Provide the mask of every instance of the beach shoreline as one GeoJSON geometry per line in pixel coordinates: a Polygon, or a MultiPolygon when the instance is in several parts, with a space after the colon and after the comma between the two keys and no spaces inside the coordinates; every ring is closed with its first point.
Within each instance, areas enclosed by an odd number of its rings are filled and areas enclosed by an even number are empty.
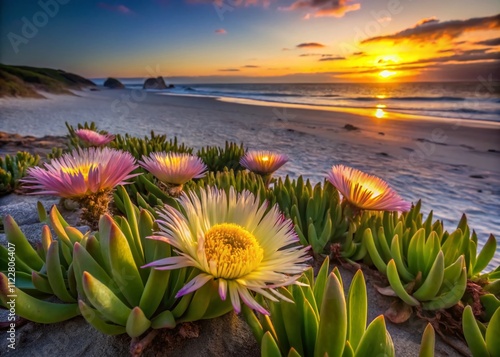
{"type": "Polygon", "coordinates": [[[349,165],[383,178],[406,199],[415,203],[419,198],[423,199],[423,212],[433,209],[437,218],[444,220],[446,228],[453,229],[463,212],[467,214],[471,227],[477,229],[479,241],[484,242],[489,233],[500,234],[500,219],[494,213],[500,211],[500,125],[491,122],[486,125],[453,120],[420,120],[396,113],[389,112],[382,118],[361,113],[304,108],[274,103],[267,105],[252,105],[211,98],[171,95],[158,95],[153,92],[127,89],[113,90],[102,89],[98,91],[78,91],[76,96],[64,96],[48,95],[48,99],[0,99],[0,131],[40,137],[46,135],[66,135],[65,121],[73,125],[94,120],[99,128],[114,133],[147,136],[152,129],[158,134],[165,134],[197,149],[207,145],[224,145],[225,141],[243,142],[249,149],[271,149],[288,155],[291,161],[276,173],[278,177],[289,175],[294,178],[303,175],[314,183],[323,181],[333,164],[349,165]]]}

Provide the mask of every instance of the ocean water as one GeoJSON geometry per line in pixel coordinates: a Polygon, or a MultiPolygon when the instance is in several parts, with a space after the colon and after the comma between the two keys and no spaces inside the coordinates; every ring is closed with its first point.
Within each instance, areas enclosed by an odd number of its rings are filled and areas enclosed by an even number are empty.
{"type": "MultiPolygon", "coordinates": [[[[485,77],[475,82],[417,83],[344,83],[314,84],[187,84],[175,85],[175,88],[155,92],[162,92],[183,95],[249,99],[261,101],[332,107],[351,108],[382,108],[386,111],[445,118],[481,120],[488,121],[500,121],[500,83],[491,81],[485,77]]],[[[142,88],[143,79],[121,79],[125,86],[134,89],[142,88]]],[[[96,84],[102,84],[105,79],[95,79],[96,84]]]]}

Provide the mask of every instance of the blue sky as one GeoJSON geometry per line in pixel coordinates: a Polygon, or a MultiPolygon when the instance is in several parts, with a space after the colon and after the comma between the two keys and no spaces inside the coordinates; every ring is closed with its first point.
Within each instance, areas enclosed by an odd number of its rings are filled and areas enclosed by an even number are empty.
{"type": "Polygon", "coordinates": [[[497,0],[431,0],[289,0],[146,0],[142,1],[46,0],[36,1],[0,0],[1,22],[0,59],[2,63],[60,68],[90,77],[143,77],[155,74],[176,78],[191,78],[195,81],[290,81],[433,80],[458,80],[492,72],[499,60],[497,43],[500,36],[499,6],[497,0]]]}

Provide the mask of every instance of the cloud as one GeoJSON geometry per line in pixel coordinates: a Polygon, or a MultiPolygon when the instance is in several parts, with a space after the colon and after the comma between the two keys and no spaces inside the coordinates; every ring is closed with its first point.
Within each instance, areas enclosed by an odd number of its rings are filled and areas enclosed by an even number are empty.
{"type": "Polygon", "coordinates": [[[438,21],[440,20],[435,17],[429,17],[431,18],[427,18],[421,19],[421,20],[417,22],[416,26],[424,25],[425,24],[436,23],[440,22],[438,21]]]}
{"type": "Polygon", "coordinates": [[[224,69],[220,69],[217,71],[224,72],[239,72],[240,70],[236,68],[226,68],[224,69]]]}
{"type": "Polygon", "coordinates": [[[489,39],[482,41],[476,42],[474,43],[478,45],[491,46],[499,46],[500,44],[500,38],[495,38],[491,39],[489,39]]]}
{"type": "Polygon", "coordinates": [[[290,11],[306,9],[312,12],[311,13],[307,13],[304,18],[308,19],[312,17],[324,17],[328,16],[335,17],[342,17],[348,12],[359,10],[361,7],[360,3],[351,3],[350,4],[351,0],[297,0],[288,7],[281,7],[278,9],[286,11],[290,11]]]}
{"type": "Polygon", "coordinates": [[[332,61],[345,60],[346,58],[342,56],[331,56],[329,57],[325,57],[318,60],[320,61],[332,61]]]}
{"type": "Polygon", "coordinates": [[[306,53],[304,54],[300,54],[299,57],[311,57],[309,56],[316,57],[329,57],[333,56],[332,54],[328,54],[312,53],[306,53]]]}
{"type": "Polygon", "coordinates": [[[115,5],[111,5],[103,2],[99,2],[101,3],[98,3],[98,7],[105,9],[109,11],[115,12],[128,15],[134,13],[131,9],[126,6],[122,4],[115,5]]]}
{"type": "Polygon", "coordinates": [[[421,59],[416,61],[402,63],[401,65],[426,64],[429,63],[437,63],[460,62],[470,62],[492,60],[500,60],[500,52],[486,52],[483,50],[479,50],[471,50],[465,51],[461,53],[442,57],[421,59]]]}
{"type": "Polygon", "coordinates": [[[221,28],[217,29],[215,31],[216,34],[226,34],[227,32],[225,29],[221,28]]]}
{"type": "Polygon", "coordinates": [[[378,60],[377,63],[378,64],[386,64],[395,63],[395,61],[391,59],[384,59],[382,58],[378,60]]]}
{"type": "Polygon", "coordinates": [[[271,0],[186,0],[187,3],[194,4],[212,4],[220,7],[231,8],[245,6],[258,6],[269,7],[271,0]]]}
{"type": "Polygon", "coordinates": [[[296,44],[296,48],[322,48],[326,47],[326,46],[320,43],[313,42],[310,42],[306,43],[301,43],[297,45],[296,44]]]}
{"type": "Polygon", "coordinates": [[[260,68],[260,66],[254,65],[246,65],[242,66],[242,68],[260,68]]]}
{"type": "Polygon", "coordinates": [[[455,52],[455,50],[453,49],[441,49],[443,50],[439,50],[438,53],[444,53],[455,52]]]}
{"type": "MultiPolygon", "coordinates": [[[[485,52],[485,50],[479,50],[475,49],[462,52],[463,53],[448,56],[429,58],[425,58],[414,61],[408,62],[388,64],[383,67],[357,67],[351,72],[347,72],[354,74],[375,73],[379,72],[383,69],[386,69],[398,71],[419,70],[440,69],[444,71],[448,68],[459,68],[461,65],[463,69],[473,65],[478,67],[482,65],[487,66],[491,63],[496,63],[500,62],[500,52],[485,52]]],[[[458,75],[455,79],[464,77],[462,76],[458,75]]]]}
{"type": "Polygon", "coordinates": [[[422,20],[413,27],[401,31],[393,34],[365,39],[360,43],[372,43],[386,41],[396,43],[404,41],[427,42],[435,41],[441,39],[454,39],[466,32],[483,30],[496,29],[500,28],[500,14],[494,16],[478,18],[472,18],[464,20],[453,20],[442,22],[434,18],[422,20]]]}
{"type": "MultiPolygon", "coordinates": [[[[403,72],[415,70],[419,71],[438,70],[446,72],[448,68],[456,68],[458,73],[458,68],[468,68],[484,66],[490,68],[490,63],[500,63],[500,51],[494,52],[487,52],[487,49],[473,49],[447,56],[419,59],[414,61],[398,63],[388,63],[383,66],[363,66],[353,67],[348,71],[342,73],[347,74],[368,74],[377,73],[384,69],[403,72]]],[[[458,80],[465,76],[458,75],[455,77],[448,77],[448,79],[458,80]]]]}

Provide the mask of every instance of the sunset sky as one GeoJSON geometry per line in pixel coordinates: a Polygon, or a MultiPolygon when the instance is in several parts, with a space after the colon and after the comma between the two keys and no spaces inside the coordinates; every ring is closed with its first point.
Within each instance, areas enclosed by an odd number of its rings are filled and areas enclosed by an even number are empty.
{"type": "Polygon", "coordinates": [[[500,60],[500,5],[498,0],[212,0],[148,0],[138,1],[48,0],[34,1],[0,0],[1,23],[0,62],[7,64],[27,65],[59,68],[91,78],[108,77],[145,77],[160,75],[182,82],[343,82],[475,80],[480,76],[497,76],[500,60]]]}

